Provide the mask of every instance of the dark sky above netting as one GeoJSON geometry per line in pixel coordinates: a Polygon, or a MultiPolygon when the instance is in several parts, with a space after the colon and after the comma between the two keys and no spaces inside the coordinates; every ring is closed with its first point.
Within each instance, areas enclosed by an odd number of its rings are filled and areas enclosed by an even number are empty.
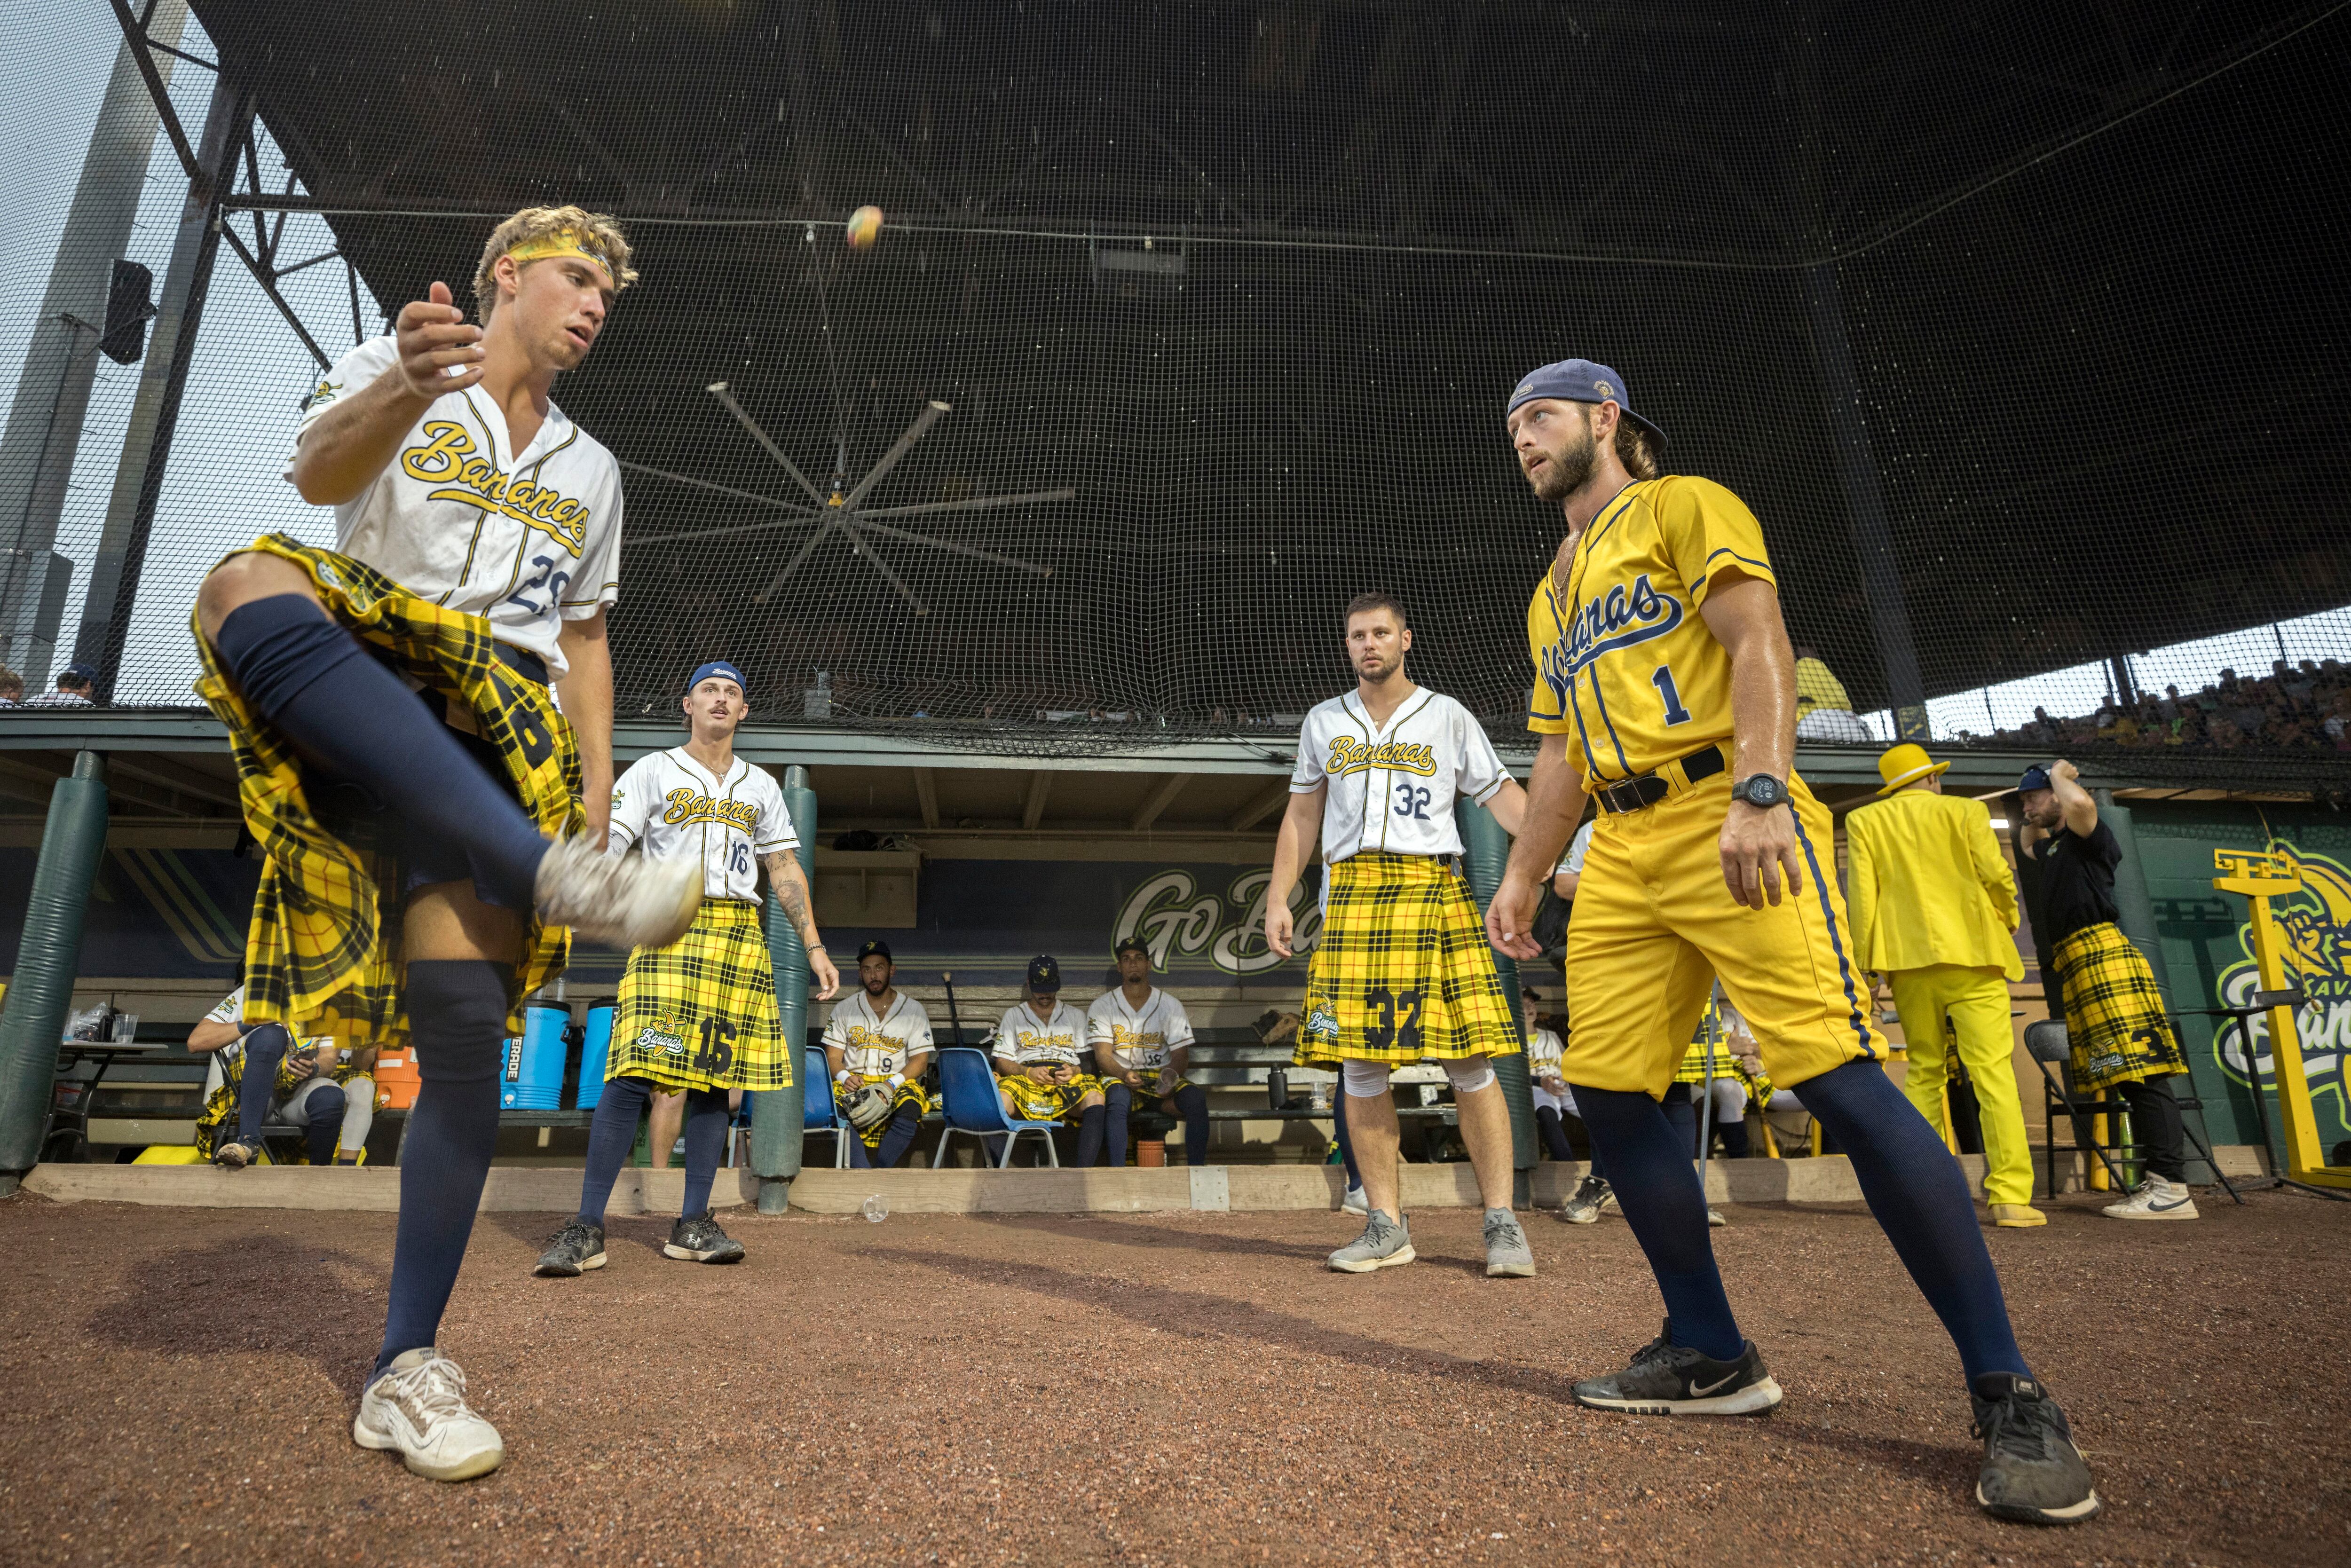
{"type": "MultiPolygon", "coordinates": [[[[1576,352],[1614,364],[1675,442],[1669,467],[1729,483],[1762,517],[1797,640],[1817,645],[1865,710],[1895,695],[1885,581],[1896,580],[1927,696],[2351,603],[2341,497],[2351,484],[2337,369],[2351,320],[2337,271],[2351,18],[2283,5],[1754,6],[1750,5],[1139,5],[1015,3],[402,5],[301,11],[245,0],[198,0],[195,11],[372,295],[389,305],[468,277],[488,223],[520,204],[573,200],[626,218],[644,277],[559,401],[627,464],[628,544],[616,632],[624,712],[664,703],[687,666],[722,653],[788,693],[828,674],[836,719],[1033,719],[1040,710],[1125,713],[1188,731],[1299,711],[1344,683],[1337,610],[1363,587],[1393,588],[1414,606],[1420,678],[1511,721],[1529,682],[1521,618],[1559,525],[1524,492],[1500,432],[1504,395],[1526,368],[1576,352]],[[934,399],[952,406],[859,504],[872,523],[861,555],[762,447],[706,386],[718,382],[820,491],[858,483],[934,399]],[[867,201],[890,215],[874,250],[849,252],[841,222],[867,201]],[[1889,540],[1894,580],[1864,572],[1869,538],[1889,540]]],[[[178,448],[173,476],[214,464],[222,493],[277,480],[239,452],[178,448]]],[[[160,525],[148,571],[185,577],[160,525]]]]}

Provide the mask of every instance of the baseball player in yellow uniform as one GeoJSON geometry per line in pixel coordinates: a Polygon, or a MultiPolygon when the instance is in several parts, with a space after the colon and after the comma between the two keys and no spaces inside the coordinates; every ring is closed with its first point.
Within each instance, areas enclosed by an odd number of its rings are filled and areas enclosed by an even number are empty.
{"type": "Polygon", "coordinates": [[[1088,1056],[1086,1014],[1059,998],[1062,982],[1057,958],[1040,954],[1029,961],[1024,999],[1007,1011],[998,1026],[992,1051],[1000,1097],[1008,1115],[1020,1120],[1076,1122],[1080,1129],[1076,1163],[1081,1167],[1094,1166],[1102,1158],[1106,1138],[1106,1098],[1102,1080],[1081,1068],[1088,1056]]]}
{"type": "Polygon", "coordinates": [[[1574,1385],[1583,1405],[1637,1414],[1730,1415],[1769,1411],[1782,1395],[1733,1316],[1712,1253],[1704,1200],[1690,1158],[1659,1104],[1719,977],[1776,1081],[1792,1086],[1848,1155],[1872,1211],[1957,1345],[1984,1452],[1976,1497],[1995,1516],[2046,1523],[2079,1522],[2101,1507],[2064,1414],[2023,1362],[1959,1166],[1879,1066],[1885,1055],[1836,885],[1830,815],[1794,775],[1794,664],[1761,528],[1736,495],[1708,479],[1659,476],[1664,432],[1632,411],[1623,379],[1606,366],[1573,359],[1533,371],[1510,394],[1506,421],[1520,465],[1538,497],[1562,507],[1566,534],[1528,610],[1529,645],[1537,668],[1529,725],[1541,738],[1520,833],[1487,919],[1500,949],[1531,960],[1538,895],[1590,796],[1601,806],[1566,938],[1566,976],[1574,1030],[1563,1060],[1564,1075],[1667,1304],[1664,1331],[1624,1371],[1574,1385]]]}

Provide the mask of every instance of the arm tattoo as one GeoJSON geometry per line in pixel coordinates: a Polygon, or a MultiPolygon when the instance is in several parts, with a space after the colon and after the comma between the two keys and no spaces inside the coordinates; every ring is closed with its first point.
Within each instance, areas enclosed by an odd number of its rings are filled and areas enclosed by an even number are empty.
{"type": "Polygon", "coordinates": [[[813,947],[820,944],[803,883],[789,874],[789,869],[795,862],[788,850],[768,857],[768,864],[772,886],[789,921],[807,946],[813,947]]]}

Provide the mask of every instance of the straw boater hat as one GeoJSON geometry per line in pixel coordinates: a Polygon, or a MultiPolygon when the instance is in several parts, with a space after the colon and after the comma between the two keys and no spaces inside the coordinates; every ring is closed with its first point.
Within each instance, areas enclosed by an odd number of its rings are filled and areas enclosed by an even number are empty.
{"type": "Polygon", "coordinates": [[[1935,763],[1923,747],[1914,743],[1903,743],[1891,747],[1881,756],[1876,764],[1885,786],[1876,794],[1882,798],[1925,778],[1939,775],[1950,766],[1949,762],[1935,763]]]}

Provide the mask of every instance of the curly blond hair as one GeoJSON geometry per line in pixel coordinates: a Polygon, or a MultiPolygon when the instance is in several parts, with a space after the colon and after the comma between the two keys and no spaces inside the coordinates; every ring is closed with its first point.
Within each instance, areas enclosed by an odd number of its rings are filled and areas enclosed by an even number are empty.
{"type": "Polygon", "coordinates": [[[632,249],[617,221],[606,214],[590,213],[577,205],[524,208],[499,224],[486,243],[473,283],[478,315],[486,323],[495,307],[498,291],[493,270],[498,259],[523,245],[569,232],[577,235],[580,249],[602,261],[612,278],[616,294],[637,280],[638,275],[631,265],[632,249]]]}

